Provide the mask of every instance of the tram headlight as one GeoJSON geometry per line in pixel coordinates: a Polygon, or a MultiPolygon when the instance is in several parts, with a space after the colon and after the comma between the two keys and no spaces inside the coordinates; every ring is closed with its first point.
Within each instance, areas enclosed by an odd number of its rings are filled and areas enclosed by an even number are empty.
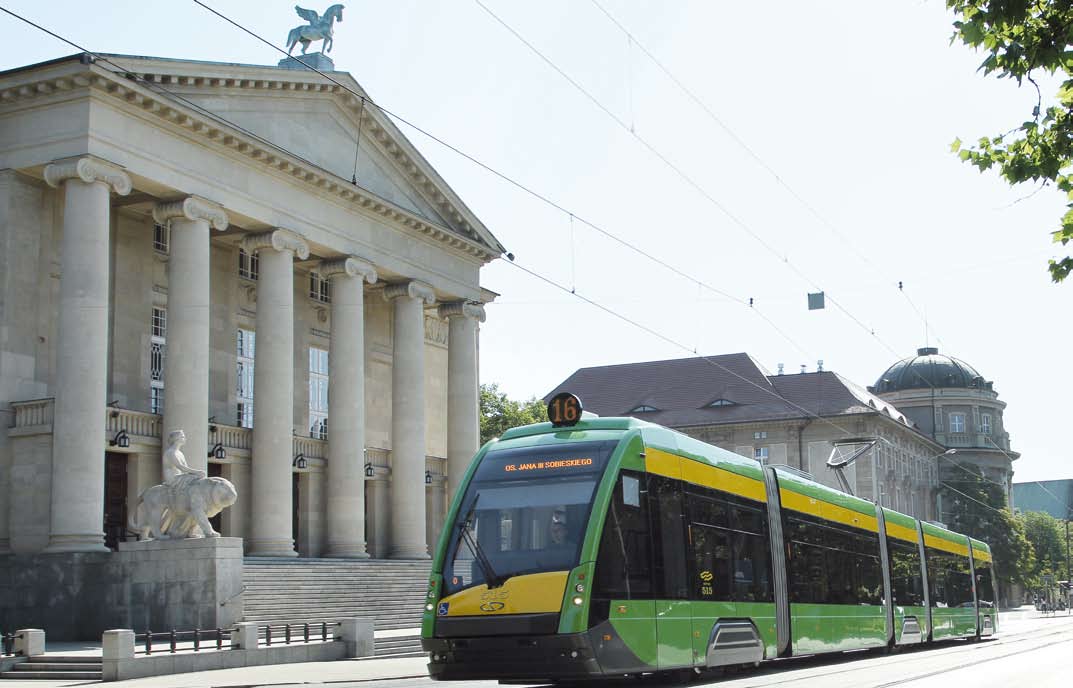
{"type": "Polygon", "coordinates": [[[434,605],[430,602],[425,605],[426,612],[427,611],[433,611],[434,607],[434,605]]]}
{"type": "Polygon", "coordinates": [[[578,583],[575,587],[576,592],[579,593],[583,593],[585,590],[584,585],[580,583],[578,583]]]}
{"type": "Polygon", "coordinates": [[[584,598],[580,596],[575,596],[572,601],[574,605],[579,606],[583,605],[584,601],[584,598]]]}

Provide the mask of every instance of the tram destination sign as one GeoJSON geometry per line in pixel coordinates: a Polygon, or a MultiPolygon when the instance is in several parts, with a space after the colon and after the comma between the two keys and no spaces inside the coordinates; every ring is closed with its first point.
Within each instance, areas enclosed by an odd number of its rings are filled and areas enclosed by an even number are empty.
{"type": "Polygon", "coordinates": [[[618,440],[604,441],[589,441],[565,444],[531,446],[489,451],[482,460],[475,475],[475,480],[508,481],[550,477],[563,477],[573,475],[585,475],[602,472],[618,440]]]}

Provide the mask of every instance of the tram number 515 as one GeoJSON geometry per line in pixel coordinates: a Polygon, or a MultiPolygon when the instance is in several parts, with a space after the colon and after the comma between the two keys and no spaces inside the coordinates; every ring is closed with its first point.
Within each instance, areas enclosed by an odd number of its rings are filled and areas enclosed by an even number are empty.
{"type": "Polygon", "coordinates": [[[570,393],[565,392],[556,395],[550,401],[547,408],[548,418],[554,427],[567,427],[576,425],[581,418],[583,409],[582,403],[578,397],[570,393]]]}

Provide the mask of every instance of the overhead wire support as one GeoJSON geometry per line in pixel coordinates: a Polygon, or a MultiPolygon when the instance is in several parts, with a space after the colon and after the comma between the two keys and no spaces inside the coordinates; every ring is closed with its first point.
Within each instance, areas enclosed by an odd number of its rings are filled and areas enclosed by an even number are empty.
{"type": "MultiPolygon", "coordinates": [[[[493,11],[481,0],[473,0],[476,4],[548,66],[557,73],[620,127],[636,139],[645,149],[662,162],[688,185],[699,193],[738,227],[784,264],[807,284],[819,291],[819,286],[783,253],[778,250],[767,241],[667,156],[634,130],[631,126],[609,108],[504,20],[493,11]]],[[[828,295],[833,304],[847,315],[860,327],[896,356],[902,356],[897,351],[876,334],[875,328],[868,326],[828,295]]],[[[644,47],[634,39],[632,40],[644,51],[644,47]]],[[[646,49],[645,54],[650,55],[646,49]]]]}
{"type": "MultiPolygon", "coordinates": [[[[852,251],[861,260],[879,270],[879,266],[860,250],[806,199],[787,183],[777,171],[763,159],[714,112],[711,107],[680,79],[640,41],[609,11],[597,0],[589,0],[601,13],[629,39],[630,45],[634,45],[690,100],[696,105],[745,152],[763,169],[770,174],[775,181],[814,218],[852,251]]],[[[918,317],[924,319],[919,310],[909,297],[903,292],[918,317]]],[[[900,281],[898,290],[902,291],[900,281]]]]}

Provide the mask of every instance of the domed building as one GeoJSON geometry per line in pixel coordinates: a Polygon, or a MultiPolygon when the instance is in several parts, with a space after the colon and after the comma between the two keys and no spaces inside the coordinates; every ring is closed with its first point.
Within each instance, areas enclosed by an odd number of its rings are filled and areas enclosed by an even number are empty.
{"type": "Polygon", "coordinates": [[[1005,402],[1000,401],[991,381],[986,380],[973,366],[954,357],[943,355],[934,347],[919,348],[916,355],[896,362],[883,373],[869,391],[896,407],[917,425],[918,429],[934,438],[939,444],[956,451],[940,458],[940,479],[956,479],[956,475],[966,476],[953,464],[970,465],[980,468],[987,478],[1004,485],[1008,501],[1011,497],[1013,468],[1012,463],[1020,455],[1010,449],[1009,435],[1005,429],[1003,418],[1005,402]]]}

